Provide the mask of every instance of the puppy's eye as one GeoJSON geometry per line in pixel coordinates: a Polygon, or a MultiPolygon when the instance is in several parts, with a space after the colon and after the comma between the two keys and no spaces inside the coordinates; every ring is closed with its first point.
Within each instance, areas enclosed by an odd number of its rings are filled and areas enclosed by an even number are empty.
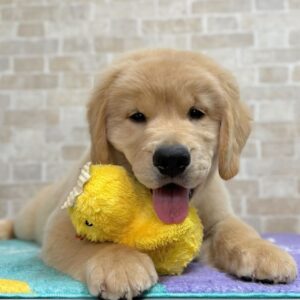
{"type": "Polygon", "coordinates": [[[199,110],[194,107],[191,107],[188,113],[189,118],[193,120],[198,120],[204,117],[206,115],[201,111],[199,110]]]}
{"type": "Polygon", "coordinates": [[[140,123],[146,122],[146,117],[143,113],[139,112],[137,112],[133,114],[129,117],[133,122],[140,123]]]}
{"type": "Polygon", "coordinates": [[[87,219],[85,222],[85,226],[86,225],[90,227],[94,225],[91,223],[90,223],[87,219]]]}

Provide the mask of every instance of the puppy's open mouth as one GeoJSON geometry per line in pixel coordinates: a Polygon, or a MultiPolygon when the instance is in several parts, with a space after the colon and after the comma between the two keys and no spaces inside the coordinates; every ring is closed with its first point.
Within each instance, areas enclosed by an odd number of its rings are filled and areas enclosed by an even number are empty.
{"type": "Polygon", "coordinates": [[[175,184],[171,183],[163,186],[159,188],[153,190],[152,194],[154,209],[157,215],[161,221],[167,224],[177,224],[183,222],[186,217],[188,213],[189,205],[189,200],[192,195],[192,190],[185,188],[175,184]]]}

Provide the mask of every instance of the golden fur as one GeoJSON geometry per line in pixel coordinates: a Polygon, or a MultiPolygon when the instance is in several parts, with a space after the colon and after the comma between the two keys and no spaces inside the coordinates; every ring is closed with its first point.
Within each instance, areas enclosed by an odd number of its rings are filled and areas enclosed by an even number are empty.
{"type": "Polygon", "coordinates": [[[262,240],[255,231],[235,216],[231,208],[229,197],[221,179],[229,179],[237,174],[239,167],[239,156],[250,132],[250,118],[248,110],[240,100],[237,85],[230,74],[205,56],[190,52],[162,49],[139,51],[126,55],[105,71],[101,82],[88,106],[88,116],[91,138],[91,148],[66,179],[44,190],[21,211],[14,224],[15,235],[20,238],[37,240],[42,243],[42,256],[46,263],[88,284],[90,292],[94,295],[100,294],[107,299],[117,299],[124,296],[129,299],[153,285],[158,279],[152,262],[148,256],[137,251],[120,245],[108,244],[92,244],[74,238],[74,230],[66,213],[59,208],[73,186],[78,175],[78,169],[87,161],[106,163],[110,162],[123,165],[136,176],[138,180],[149,188],[155,188],[171,182],[162,178],[152,163],[152,156],[156,147],[161,144],[179,143],[185,145],[191,153],[191,164],[184,173],[172,181],[187,188],[195,189],[192,201],[197,208],[205,229],[205,240],[201,253],[202,259],[226,272],[259,280],[270,280],[276,282],[290,282],[296,278],[296,264],[290,255],[268,242],[262,240]],[[136,125],[127,118],[137,110],[142,111],[148,118],[146,123],[136,125]],[[191,121],[187,117],[187,112],[192,105],[205,113],[204,119],[191,121]]]}

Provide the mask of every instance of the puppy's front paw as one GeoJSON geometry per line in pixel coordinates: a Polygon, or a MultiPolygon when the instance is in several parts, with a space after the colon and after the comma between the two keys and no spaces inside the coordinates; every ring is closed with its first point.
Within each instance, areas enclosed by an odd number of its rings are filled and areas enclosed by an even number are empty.
{"type": "Polygon", "coordinates": [[[149,288],[157,282],[158,277],[152,261],[148,256],[133,249],[117,246],[116,247],[112,247],[109,252],[103,253],[94,257],[88,262],[86,275],[88,288],[90,292],[93,296],[98,296],[105,299],[114,300],[122,298],[131,299],[149,288]]]}
{"type": "Polygon", "coordinates": [[[232,251],[231,260],[229,268],[231,273],[241,278],[251,280],[260,281],[266,283],[288,283],[294,280],[297,275],[297,265],[293,258],[286,252],[277,247],[271,243],[260,239],[253,239],[241,244],[235,246],[232,251]]]}

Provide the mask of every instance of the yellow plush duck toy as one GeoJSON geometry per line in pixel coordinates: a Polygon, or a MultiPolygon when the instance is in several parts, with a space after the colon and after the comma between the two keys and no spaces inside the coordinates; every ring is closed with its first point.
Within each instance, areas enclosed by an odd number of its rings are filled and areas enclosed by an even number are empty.
{"type": "Polygon", "coordinates": [[[62,208],[68,208],[71,220],[75,228],[77,234],[81,237],[94,242],[101,242],[108,241],[133,247],[149,255],[152,259],[159,274],[167,274],[171,275],[180,274],[188,264],[197,254],[201,246],[203,234],[203,227],[195,209],[189,205],[186,218],[177,224],[167,224],[160,219],[153,207],[152,195],[150,190],[145,187],[126,171],[123,167],[114,165],[94,165],[87,163],[82,169],[77,183],[62,208]]]}

